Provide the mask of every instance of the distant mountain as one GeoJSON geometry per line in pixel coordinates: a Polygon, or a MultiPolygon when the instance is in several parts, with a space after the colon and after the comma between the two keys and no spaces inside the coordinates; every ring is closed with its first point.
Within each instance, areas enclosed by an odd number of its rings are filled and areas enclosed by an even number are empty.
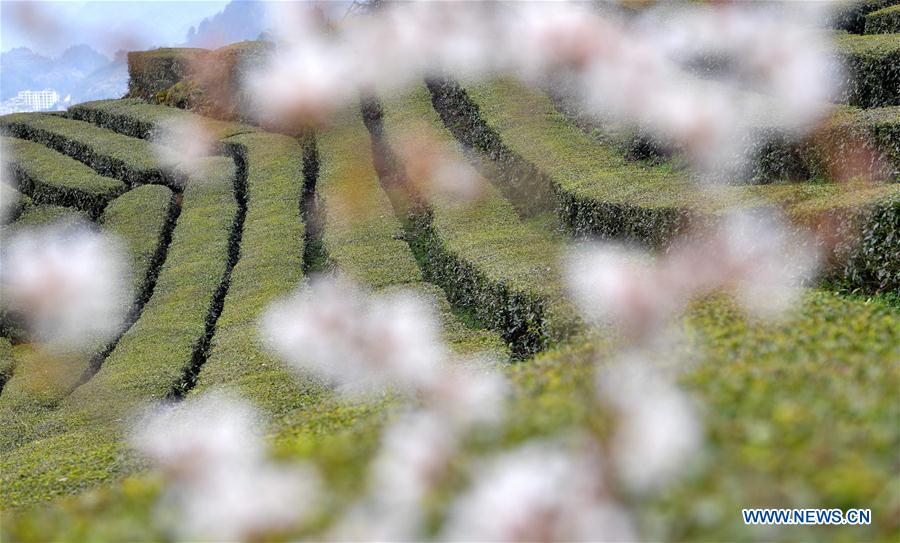
{"type": "Polygon", "coordinates": [[[186,37],[186,45],[194,47],[217,48],[232,43],[257,38],[264,29],[265,21],[265,5],[261,2],[245,0],[232,0],[222,11],[211,17],[203,19],[196,28],[192,26],[189,30],[186,37]]]}
{"type": "Polygon", "coordinates": [[[122,96],[127,90],[127,67],[124,54],[117,54],[115,59],[110,59],[84,44],[68,48],[57,58],[53,59],[37,54],[26,48],[16,48],[0,54],[0,100],[5,100],[14,96],[21,90],[42,90],[47,88],[55,90],[63,97],[70,95],[73,103],[90,99],[115,98],[122,96]]]}
{"type": "Polygon", "coordinates": [[[69,48],[57,59],[57,63],[64,65],[70,69],[79,71],[86,74],[93,72],[109,64],[110,59],[85,44],[81,44],[69,48]]]}

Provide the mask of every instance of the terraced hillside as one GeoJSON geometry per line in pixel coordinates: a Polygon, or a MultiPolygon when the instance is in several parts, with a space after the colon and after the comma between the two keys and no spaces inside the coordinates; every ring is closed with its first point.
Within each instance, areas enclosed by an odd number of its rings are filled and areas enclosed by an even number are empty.
{"type": "MultiPolygon", "coordinates": [[[[351,400],[312,374],[298,375],[266,348],[258,330],[260,317],[272,302],[306,286],[314,274],[341,274],[379,293],[408,290],[437,308],[444,338],[455,353],[492,359],[511,383],[509,412],[501,431],[477,438],[460,464],[480,453],[580,428],[610,434],[612,415],[590,399],[595,365],[608,365],[621,337],[583,322],[565,285],[560,262],[574,242],[590,237],[638,242],[662,253],[696,225],[716,223],[728,210],[780,206],[797,228],[842,232],[847,241],[830,246],[826,272],[807,286],[797,310],[781,322],[748,318],[729,296],[716,294],[695,302],[677,319],[674,357],[687,361],[677,380],[699,406],[707,445],[667,492],[641,497],[646,507],[636,521],[651,538],[725,540],[767,537],[893,541],[900,532],[900,427],[900,184],[896,183],[900,153],[900,42],[893,7],[866,14],[862,33],[838,38],[852,60],[853,83],[844,108],[827,127],[828,141],[861,134],[890,164],[888,181],[835,183],[814,146],[801,149],[806,179],[726,186],[713,197],[697,197],[686,174],[667,159],[654,163],[629,159],[621,146],[587,134],[544,93],[504,78],[465,87],[449,79],[425,81],[402,95],[368,97],[311,135],[275,133],[133,98],[78,104],[63,114],[17,114],[0,117],[0,130],[13,173],[0,198],[16,202],[2,235],[57,221],[85,221],[122,239],[134,272],[124,325],[114,338],[83,353],[50,356],[31,343],[14,313],[0,313],[0,530],[8,540],[171,540],[153,516],[163,486],[126,440],[134,418],[155,401],[179,402],[221,389],[237,391],[272,419],[265,435],[280,459],[307,459],[320,469],[334,499],[294,536],[313,537],[365,490],[366,464],[376,455],[381,429],[402,414],[397,396],[351,400]],[[870,526],[792,526],[774,535],[738,522],[744,507],[872,508],[870,526]],[[405,146],[413,133],[418,152],[460,163],[480,190],[472,201],[459,201],[428,189],[405,146]],[[154,137],[171,122],[193,123],[215,140],[215,153],[191,165],[168,166],[154,137]]],[[[463,483],[453,479],[432,499],[438,512],[463,483]]]]}

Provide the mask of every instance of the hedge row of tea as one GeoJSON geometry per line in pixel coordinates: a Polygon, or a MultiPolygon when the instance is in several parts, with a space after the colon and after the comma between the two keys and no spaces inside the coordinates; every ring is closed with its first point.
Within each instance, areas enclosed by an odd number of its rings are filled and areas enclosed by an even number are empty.
{"type": "MultiPolygon", "coordinates": [[[[900,260],[896,260],[897,218],[900,213],[900,184],[873,185],[868,183],[811,183],[724,186],[713,195],[692,190],[692,182],[684,171],[673,170],[669,163],[652,164],[630,161],[615,147],[588,135],[560,113],[547,96],[510,80],[498,80],[464,89],[452,81],[430,81],[431,97],[445,124],[462,144],[477,150],[496,164],[501,173],[493,179],[525,215],[552,210],[561,226],[576,236],[589,235],[630,240],[654,247],[662,247],[678,236],[684,235],[693,224],[713,222],[724,211],[737,208],[750,209],[773,204],[781,206],[797,223],[818,225],[823,215],[836,222],[841,232],[855,233],[847,239],[865,239],[863,245],[837,247],[832,277],[853,287],[887,291],[900,285],[900,260]]],[[[882,128],[876,121],[865,125],[883,140],[896,143],[896,110],[882,128]]]]}
{"type": "Polygon", "coordinates": [[[848,73],[845,92],[841,100],[853,106],[867,108],[900,105],[900,34],[877,34],[867,35],[839,34],[835,39],[848,73]]]}
{"type": "Polygon", "coordinates": [[[136,321],[105,359],[94,376],[61,400],[55,410],[32,413],[18,409],[17,426],[3,428],[2,495],[4,509],[45,499],[53,495],[71,493],[114,478],[137,465],[124,446],[123,426],[145,402],[169,397],[180,383],[185,368],[205,334],[214,295],[219,289],[228,265],[228,247],[235,207],[234,190],[234,170],[229,160],[216,159],[217,164],[207,166],[205,178],[189,184],[182,197],[182,208],[152,296],[136,321]]]}
{"type": "Polygon", "coordinates": [[[183,48],[170,48],[128,53],[129,79],[128,97],[139,98],[153,103],[182,108],[187,108],[215,118],[233,120],[242,117],[242,112],[248,111],[251,104],[243,89],[244,77],[250,67],[261,63],[263,59],[273,48],[273,43],[262,41],[247,41],[233,44],[214,50],[183,48]]]}
{"type": "MultiPolygon", "coordinates": [[[[528,356],[577,332],[581,326],[573,308],[566,299],[557,263],[563,255],[565,245],[544,216],[522,218],[508,201],[473,168],[460,174],[477,180],[481,192],[474,201],[465,201],[434,191],[416,191],[415,187],[427,187],[427,180],[412,178],[416,173],[403,170],[404,165],[397,163],[399,183],[412,191],[408,197],[413,203],[406,218],[409,240],[423,267],[426,279],[443,287],[451,302],[468,310],[481,322],[500,333],[518,356],[528,356]]],[[[422,153],[448,157],[457,164],[464,165],[467,159],[458,149],[453,137],[444,127],[429,101],[427,90],[423,85],[406,95],[387,100],[383,107],[383,119],[370,112],[370,131],[388,145],[402,144],[403,138],[413,138],[429,147],[422,153]]]]}
{"type": "Polygon", "coordinates": [[[123,181],[130,186],[153,183],[175,185],[175,180],[166,172],[162,171],[157,163],[158,150],[149,142],[127,137],[89,123],[65,118],[54,114],[8,114],[0,118],[0,132],[44,145],[83,163],[102,175],[123,181]]]}
{"type": "Polygon", "coordinates": [[[73,207],[87,213],[94,219],[98,218],[109,201],[126,190],[125,185],[120,181],[98,175],[89,167],[67,156],[51,151],[41,144],[15,138],[2,137],[0,143],[13,159],[10,164],[13,177],[20,191],[29,195],[36,204],[49,204],[73,207]]]}
{"type": "Polygon", "coordinates": [[[866,15],[864,30],[865,34],[895,34],[900,33],[900,4],[896,4],[870,13],[866,15]]]}
{"type": "Polygon", "coordinates": [[[507,347],[497,334],[475,327],[454,315],[443,291],[426,281],[408,242],[401,222],[395,215],[390,201],[380,184],[370,149],[369,135],[357,111],[349,111],[332,127],[318,135],[318,176],[315,188],[322,225],[322,242],[327,258],[328,266],[358,282],[377,290],[412,289],[434,303],[440,311],[445,339],[457,352],[465,354],[489,353],[505,358],[507,347]]]}
{"type": "MultiPolygon", "coordinates": [[[[115,345],[97,341],[92,349],[81,352],[47,353],[33,348],[22,352],[23,356],[0,395],[0,424],[5,430],[0,441],[0,448],[5,450],[22,435],[24,429],[53,409],[77,386],[94,365],[100,365],[107,349],[115,345]]],[[[171,227],[171,192],[163,186],[144,186],[131,191],[114,200],[107,208],[101,220],[102,231],[116,236],[122,241],[131,264],[132,280],[128,297],[122,301],[123,312],[130,312],[136,319],[149,296],[150,285],[155,283],[158,266],[156,255],[164,248],[165,231],[171,227]]],[[[11,228],[30,227],[51,223],[59,224],[61,218],[72,213],[67,208],[55,207],[53,213],[41,213],[39,222],[33,218],[34,213],[31,209],[11,228]]],[[[24,340],[24,334],[9,333],[6,337],[13,337],[19,342],[24,340]]]]}
{"type": "Polygon", "coordinates": [[[229,153],[235,157],[243,173],[246,214],[240,245],[240,251],[230,278],[230,284],[208,352],[208,357],[196,375],[196,392],[205,391],[217,386],[230,385],[275,416],[311,402],[311,397],[322,387],[313,382],[297,383],[284,365],[264,349],[257,331],[259,317],[268,304],[298,287],[303,280],[302,267],[304,224],[299,213],[303,189],[302,166],[303,149],[296,140],[285,136],[263,133],[248,133],[223,140],[229,153]]]}

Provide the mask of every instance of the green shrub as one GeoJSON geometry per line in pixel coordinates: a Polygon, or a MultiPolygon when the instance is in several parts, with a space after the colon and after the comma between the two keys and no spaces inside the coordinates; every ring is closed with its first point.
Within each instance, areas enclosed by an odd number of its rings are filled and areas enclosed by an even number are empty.
{"type": "Polygon", "coordinates": [[[246,75],[249,70],[261,64],[274,47],[274,43],[263,41],[244,41],[213,50],[182,48],[171,48],[129,53],[129,97],[140,98],[158,104],[191,110],[215,118],[231,120],[253,118],[251,100],[244,89],[246,75]]]}
{"type": "Polygon", "coordinates": [[[772,130],[760,130],[754,135],[761,142],[754,150],[754,161],[750,177],[757,182],[784,179],[820,180],[832,177],[832,172],[839,171],[845,166],[847,153],[852,154],[859,174],[881,181],[900,181],[900,106],[865,109],[844,106],[836,109],[830,118],[811,135],[800,140],[772,130]]]}
{"type": "Polygon", "coordinates": [[[900,36],[893,34],[861,35],[839,34],[836,38],[837,48],[846,68],[848,76],[845,89],[839,100],[853,106],[868,108],[900,105],[900,36]]]}
{"type": "Polygon", "coordinates": [[[196,65],[208,58],[210,51],[197,48],[161,48],[148,51],[128,52],[129,87],[127,97],[138,98],[149,101],[155,99],[158,93],[167,89],[189,76],[196,69],[196,65]]]}
{"type": "Polygon", "coordinates": [[[74,207],[89,214],[94,221],[98,218],[109,201],[125,190],[125,185],[120,181],[99,175],[86,165],[37,143],[19,139],[2,137],[2,143],[7,151],[12,155],[10,161],[11,169],[20,189],[27,194],[38,204],[47,204],[74,207]]]}
{"type": "Polygon", "coordinates": [[[30,197],[20,192],[5,182],[0,182],[0,200],[2,200],[5,210],[0,227],[15,221],[21,214],[26,209],[31,206],[33,202],[30,197]]]}
{"type": "Polygon", "coordinates": [[[866,15],[865,20],[865,34],[879,34],[883,33],[890,34],[896,34],[900,33],[900,4],[888,7],[873,12],[866,15]]]}
{"type": "Polygon", "coordinates": [[[6,384],[12,376],[14,372],[16,363],[14,358],[12,345],[9,339],[5,337],[0,337],[0,392],[1,394],[6,384]]]}
{"type": "Polygon", "coordinates": [[[202,128],[212,139],[217,141],[238,134],[259,131],[259,129],[249,125],[211,119],[188,111],[147,103],[139,99],[120,99],[116,100],[101,100],[72,105],[65,114],[69,117],[78,120],[85,121],[127,136],[144,139],[152,139],[160,126],[173,121],[186,122],[202,128]]]}

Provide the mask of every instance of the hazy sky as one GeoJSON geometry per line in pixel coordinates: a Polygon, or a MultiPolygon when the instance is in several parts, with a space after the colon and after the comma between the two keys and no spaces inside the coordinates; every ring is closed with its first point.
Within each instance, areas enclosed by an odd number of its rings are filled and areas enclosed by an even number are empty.
{"type": "Polygon", "coordinates": [[[120,49],[135,50],[160,45],[173,45],[183,42],[189,27],[218,12],[227,4],[227,0],[191,1],[172,0],[136,1],[86,1],[0,0],[0,49],[6,51],[14,47],[24,46],[44,55],[55,56],[70,46],[85,43],[108,56],[120,49]]]}

